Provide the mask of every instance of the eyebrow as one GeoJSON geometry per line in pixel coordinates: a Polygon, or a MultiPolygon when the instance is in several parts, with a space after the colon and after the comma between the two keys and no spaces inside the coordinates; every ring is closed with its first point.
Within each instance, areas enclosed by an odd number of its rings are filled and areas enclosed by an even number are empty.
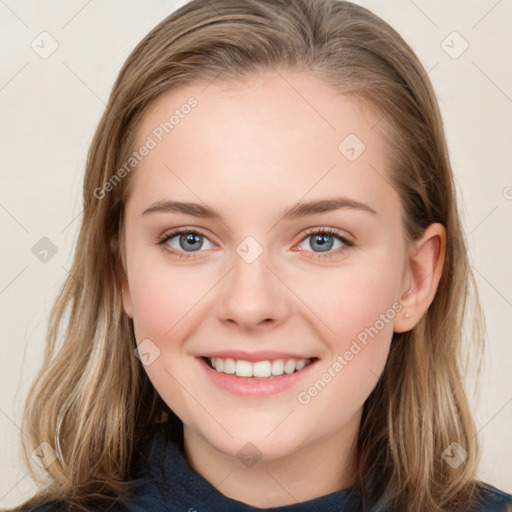
{"type": "MultiPolygon", "coordinates": [[[[316,215],[340,209],[346,209],[364,211],[376,216],[377,212],[368,204],[345,197],[339,197],[335,198],[319,200],[307,202],[300,202],[291,207],[284,210],[280,220],[287,220],[294,219],[310,215],[316,215]]],[[[142,213],[141,217],[156,213],[179,213],[198,217],[216,219],[222,221],[221,215],[212,208],[204,204],[169,200],[156,201],[151,205],[142,213]]]]}

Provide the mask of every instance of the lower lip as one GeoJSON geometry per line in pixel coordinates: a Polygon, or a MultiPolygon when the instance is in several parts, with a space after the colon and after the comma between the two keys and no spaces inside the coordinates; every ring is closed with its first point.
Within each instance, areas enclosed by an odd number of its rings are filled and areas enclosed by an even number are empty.
{"type": "Polygon", "coordinates": [[[281,392],[292,387],[306,376],[310,374],[313,367],[320,361],[316,359],[301,370],[290,374],[284,374],[280,376],[274,376],[267,378],[259,378],[239,377],[235,375],[229,375],[218,371],[210,367],[203,357],[196,358],[203,370],[215,385],[231,393],[236,395],[256,397],[263,396],[267,396],[281,392]]]}

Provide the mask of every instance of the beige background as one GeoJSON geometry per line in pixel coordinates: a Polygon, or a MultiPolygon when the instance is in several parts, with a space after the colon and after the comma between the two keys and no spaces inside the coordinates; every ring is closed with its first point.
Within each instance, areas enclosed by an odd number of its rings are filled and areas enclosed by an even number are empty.
{"type": "MultiPolygon", "coordinates": [[[[0,157],[0,221],[2,245],[0,267],[1,356],[0,367],[0,507],[14,506],[32,493],[35,488],[19,459],[20,418],[28,386],[40,364],[49,309],[68,270],[80,220],[81,186],[87,148],[119,68],[135,44],[159,21],[184,2],[168,0],[52,1],[0,0],[0,40],[3,61],[0,70],[0,157]],[[59,251],[44,264],[35,257],[31,248],[43,237],[48,237],[59,251]],[[51,50],[52,38],[59,44],[54,53],[44,60],[30,47],[33,40],[41,49],[43,36],[45,50],[51,50]]],[[[398,30],[418,54],[433,80],[445,121],[451,155],[460,194],[473,265],[488,321],[488,345],[481,382],[481,398],[474,406],[484,452],[479,477],[511,493],[512,489],[512,267],[512,175],[511,171],[512,119],[512,2],[508,0],[451,1],[439,0],[368,0],[360,3],[374,11],[398,30]]]]}

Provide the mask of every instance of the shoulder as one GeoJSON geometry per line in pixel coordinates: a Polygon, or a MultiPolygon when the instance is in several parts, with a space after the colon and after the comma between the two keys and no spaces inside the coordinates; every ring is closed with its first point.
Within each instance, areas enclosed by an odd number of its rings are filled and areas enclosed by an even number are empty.
{"type": "Polygon", "coordinates": [[[512,495],[498,489],[488,484],[482,483],[479,486],[480,495],[473,509],[473,512],[512,512],[512,495]]]}

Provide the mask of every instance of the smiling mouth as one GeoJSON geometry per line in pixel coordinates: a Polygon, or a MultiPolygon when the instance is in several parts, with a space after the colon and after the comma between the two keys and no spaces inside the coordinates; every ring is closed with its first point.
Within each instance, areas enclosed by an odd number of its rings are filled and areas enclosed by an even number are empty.
{"type": "Polygon", "coordinates": [[[317,357],[302,359],[285,359],[265,360],[252,362],[240,359],[236,360],[231,358],[218,358],[202,357],[202,358],[210,368],[224,374],[242,378],[267,379],[299,372],[317,360],[317,357]]]}

